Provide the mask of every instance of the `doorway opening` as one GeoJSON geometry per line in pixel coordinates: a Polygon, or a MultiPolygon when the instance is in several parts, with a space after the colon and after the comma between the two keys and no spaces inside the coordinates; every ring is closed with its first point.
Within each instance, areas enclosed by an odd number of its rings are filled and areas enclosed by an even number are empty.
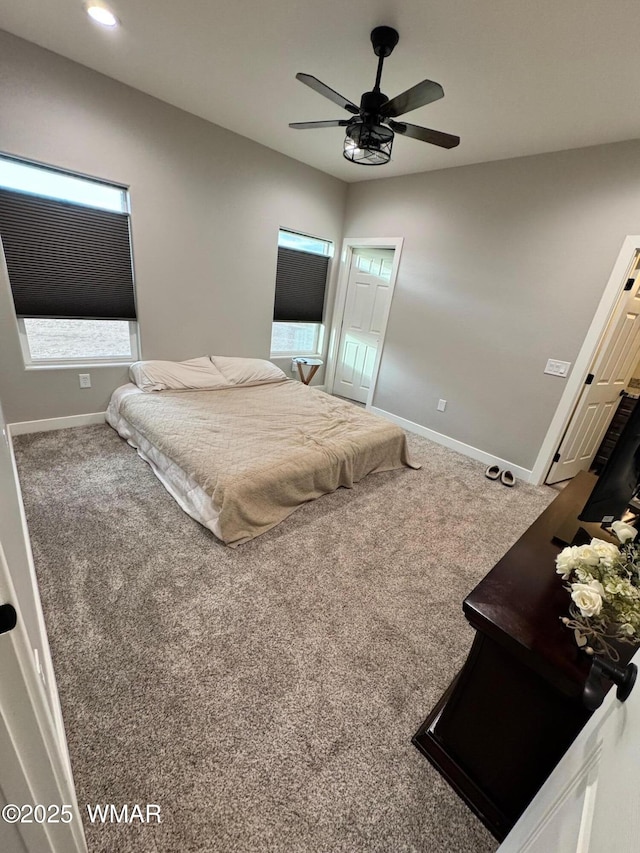
{"type": "Polygon", "coordinates": [[[373,399],[403,242],[403,238],[346,238],[343,245],[339,278],[330,336],[326,381],[327,392],[364,404],[369,408],[373,399]]]}
{"type": "Polygon", "coordinates": [[[601,470],[615,442],[614,431],[620,428],[633,407],[640,388],[634,390],[634,384],[640,377],[640,237],[627,237],[582,348],[532,473],[531,481],[551,485],[570,480],[580,471],[601,470]]]}

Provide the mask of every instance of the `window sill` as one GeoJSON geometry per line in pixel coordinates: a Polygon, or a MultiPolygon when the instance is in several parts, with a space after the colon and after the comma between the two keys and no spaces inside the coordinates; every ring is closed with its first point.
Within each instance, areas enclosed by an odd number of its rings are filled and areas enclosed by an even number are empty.
{"type": "Polygon", "coordinates": [[[323,358],[322,353],[316,352],[312,353],[308,352],[292,351],[293,352],[272,354],[268,357],[272,360],[290,360],[294,358],[323,358]]]}
{"type": "Polygon", "coordinates": [[[77,370],[119,367],[128,367],[137,360],[133,359],[132,360],[115,362],[85,362],[69,363],[69,362],[50,364],[28,364],[23,367],[27,371],[54,370],[68,370],[73,369],[77,370]]]}

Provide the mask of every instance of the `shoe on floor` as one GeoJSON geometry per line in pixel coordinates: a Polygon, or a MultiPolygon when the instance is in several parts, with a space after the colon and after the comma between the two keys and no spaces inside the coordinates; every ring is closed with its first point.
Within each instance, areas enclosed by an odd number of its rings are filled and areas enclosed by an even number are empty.
{"type": "Polygon", "coordinates": [[[496,480],[500,477],[501,473],[501,469],[496,465],[488,466],[485,472],[485,476],[489,479],[496,480]]]}
{"type": "Polygon", "coordinates": [[[500,475],[500,479],[503,485],[510,487],[513,487],[515,484],[515,478],[512,472],[508,470],[504,470],[500,475]]]}

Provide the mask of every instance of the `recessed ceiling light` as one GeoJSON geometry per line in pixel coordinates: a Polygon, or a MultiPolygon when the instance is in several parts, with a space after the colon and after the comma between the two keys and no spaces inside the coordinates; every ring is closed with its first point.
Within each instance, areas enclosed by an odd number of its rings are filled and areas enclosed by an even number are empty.
{"type": "Polygon", "coordinates": [[[110,10],[103,6],[92,4],[88,4],[86,7],[86,11],[91,18],[101,25],[107,27],[116,27],[119,22],[115,15],[110,10]]]}

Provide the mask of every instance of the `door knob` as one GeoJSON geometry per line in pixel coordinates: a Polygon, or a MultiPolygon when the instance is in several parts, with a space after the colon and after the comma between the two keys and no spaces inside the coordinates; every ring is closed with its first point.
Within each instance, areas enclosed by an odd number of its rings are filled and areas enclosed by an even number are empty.
{"type": "Polygon", "coordinates": [[[631,662],[624,667],[605,660],[600,657],[594,657],[589,675],[585,684],[583,694],[583,704],[590,710],[594,710],[602,704],[607,688],[603,682],[603,678],[614,683],[617,687],[616,695],[619,701],[624,702],[630,694],[636,681],[637,671],[637,666],[631,662]]]}
{"type": "Polygon", "coordinates": [[[0,605],[0,634],[11,631],[16,625],[17,621],[17,614],[15,608],[10,604],[0,605]]]}

